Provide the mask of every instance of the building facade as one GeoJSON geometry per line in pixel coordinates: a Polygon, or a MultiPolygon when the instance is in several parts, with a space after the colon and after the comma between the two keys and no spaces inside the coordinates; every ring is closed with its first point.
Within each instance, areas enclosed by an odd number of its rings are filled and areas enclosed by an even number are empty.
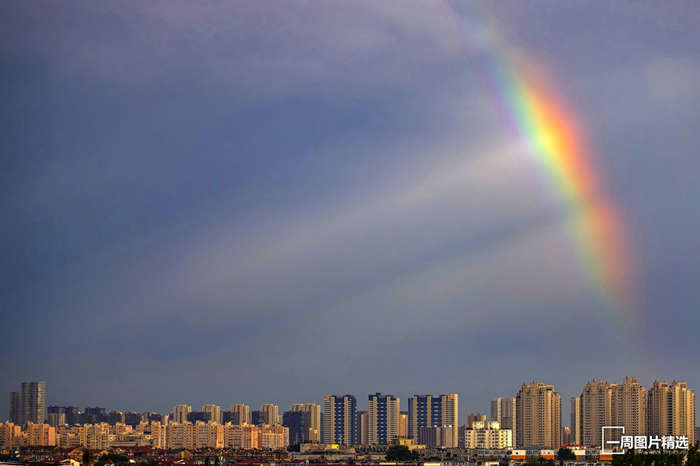
{"type": "Polygon", "coordinates": [[[202,412],[209,413],[209,419],[213,422],[215,422],[219,424],[223,424],[222,419],[222,410],[220,406],[213,404],[206,404],[201,407],[202,412]]]}
{"type": "Polygon", "coordinates": [[[239,403],[232,405],[231,410],[232,415],[231,418],[231,422],[236,425],[247,424],[251,424],[251,414],[249,405],[239,403]]]}
{"type": "Polygon", "coordinates": [[[271,403],[267,403],[260,406],[260,411],[262,414],[262,424],[273,425],[280,425],[279,407],[276,405],[271,403]]]}
{"type": "Polygon", "coordinates": [[[461,448],[480,449],[498,449],[513,448],[513,438],[511,429],[503,429],[498,421],[493,420],[488,422],[480,421],[475,421],[469,426],[465,425],[459,429],[459,445],[461,448]]]}
{"type": "Polygon", "coordinates": [[[379,392],[368,396],[368,445],[386,445],[391,443],[398,437],[400,406],[400,399],[392,395],[383,395],[379,392]]]}
{"type": "Polygon", "coordinates": [[[179,424],[183,424],[188,422],[188,416],[192,411],[192,407],[184,404],[174,405],[173,412],[173,416],[172,421],[179,424]]]}
{"type": "Polygon", "coordinates": [[[326,395],[324,398],[323,411],[321,417],[321,431],[322,443],[327,444],[354,445],[358,443],[357,432],[357,402],[355,397],[351,395],[326,395]]]}
{"type": "Polygon", "coordinates": [[[29,423],[38,424],[43,424],[46,420],[46,397],[45,382],[38,381],[36,382],[22,382],[20,392],[10,392],[9,419],[11,423],[22,425],[29,423]]]}
{"type": "Polygon", "coordinates": [[[647,395],[646,388],[638,383],[637,379],[632,377],[625,377],[622,384],[611,384],[612,392],[612,406],[611,419],[612,425],[625,427],[625,435],[641,436],[647,435],[647,395]]]}
{"type": "Polygon", "coordinates": [[[303,413],[302,419],[303,439],[303,443],[316,443],[320,442],[321,406],[315,403],[299,403],[290,405],[290,411],[303,413]]]}
{"type": "Polygon", "coordinates": [[[581,441],[582,445],[590,447],[600,447],[602,439],[602,426],[613,426],[612,421],[612,388],[610,384],[601,380],[591,380],[585,385],[580,397],[581,421],[581,441]]]}
{"type": "Polygon", "coordinates": [[[575,445],[582,445],[581,434],[581,397],[572,397],[570,404],[570,426],[571,432],[570,436],[569,443],[575,445]]]}
{"type": "Polygon", "coordinates": [[[695,416],[695,394],[693,390],[688,389],[687,384],[681,381],[673,381],[670,386],[667,382],[655,381],[648,393],[647,406],[647,419],[649,435],[663,436],[674,435],[688,437],[690,446],[696,441],[695,416]]]}
{"type": "Polygon", "coordinates": [[[433,395],[414,395],[408,399],[407,426],[407,437],[413,439],[424,445],[425,443],[424,439],[420,438],[420,427],[442,427],[444,426],[453,427],[452,432],[453,435],[452,444],[456,445],[458,442],[458,428],[459,422],[458,413],[459,409],[458,394],[444,394],[439,396],[433,395]]]}
{"type": "Polygon", "coordinates": [[[454,443],[454,437],[453,433],[456,429],[452,426],[422,426],[419,430],[419,436],[422,440],[421,444],[422,444],[429,448],[456,448],[458,445],[454,443]]]}
{"type": "Polygon", "coordinates": [[[491,403],[491,419],[499,422],[501,429],[510,429],[512,433],[513,439],[515,439],[517,434],[516,417],[516,398],[509,397],[505,398],[500,397],[492,400],[491,403]]]}
{"type": "Polygon", "coordinates": [[[561,397],[554,389],[553,385],[548,385],[541,382],[533,382],[529,384],[523,384],[516,398],[516,405],[517,443],[518,447],[532,447],[536,446],[554,449],[558,449],[561,444],[560,438],[561,430],[561,397]]]}

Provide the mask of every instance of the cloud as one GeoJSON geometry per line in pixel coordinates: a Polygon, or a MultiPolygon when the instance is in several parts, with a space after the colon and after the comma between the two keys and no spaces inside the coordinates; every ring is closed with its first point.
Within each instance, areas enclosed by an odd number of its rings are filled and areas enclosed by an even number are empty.
{"type": "MultiPolygon", "coordinates": [[[[296,313],[321,309],[387,282],[409,270],[419,272],[433,261],[451,260],[451,255],[476,247],[483,247],[490,242],[489,235],[522,222],[559,221],[561,203],[540,186],[525,146],[487,141],[482,144],[462,147],[460,153],[432,154],[431,158],[411,167],[403,167],[393,178],[376,180],[377,185],[350,194],[347,198],[311,209],[303,209],[267,219],[261,226],[246,228],[237,223],[207,224],[174,247],[141,257],[128,268],[142,278],[132,279],[134,300],[126,300],[115,317],[129,321],[158,321],[164,318],[181,320],[192,325],[214,326],[232,319],[237,323],[256,322],[288,310],[296,313]]],[[[515,229],[513,234],[494,238],[496,245],[502,248],[532,232],[515,229]]],[[[486,253],[502,259],[498,250],[486,253]]],[[[564,278],[561,273],[549,278],[555,281],[564,278]]],[[[424,289],[419,283],[413,283],[414,289],[424,289]]]]}
{"type": "Polygon", "coordinates": [[[688,100],[694,101],[700,98],[700,66],[697,62],[684,58],[676,58],[664,57],[654,59],[647,64],[642,75],[650,96],[660,104],[674,106],[681,104],[686,104],[688,100]]]}
{"type": "Polygon", "coordinates": [[[430,64],[455,57],[462,53],[459,22],[445,3],[435,1],[428,9],[421,2],[355,2],[351,4],[325,4],[250,2],[196,4],[176,1],[144,4],[122,3],[102,5],[91,2],[78,2],[68,9],[48,3],[8,7],[3,26],[5,39],[2,49],[10,56],[37,56],[50,65],[53,72],[95,76],[128,84],[149,87],[168,78],[172,74],[194,74],[199,79],[228,84],[232,92],[239,94],[261,91],[290,90],[301,83],[316,84],[329,81],[357,82],[369,87],[385,78],[397,84],[430,64]],[[196,58],[187,62],[181,59],[183,55],[196,58]],[[398,53],[408,49],[414,50],[411,54],[398,53]]]}

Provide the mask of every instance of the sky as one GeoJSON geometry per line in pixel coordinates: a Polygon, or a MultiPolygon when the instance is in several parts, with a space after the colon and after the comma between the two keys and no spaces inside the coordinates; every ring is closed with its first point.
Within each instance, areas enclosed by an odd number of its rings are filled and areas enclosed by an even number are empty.
{"type": "Polygon", "coordinates": [[[2,237],[0,271],[0,393],[0,420],[8,416],[9,392],[30,379],[47,381],[47,405],[103,406],[109,409],[169,411],[174,404],[216,404],[321,402],[324,394],[354,394],[363,410],[369,393],[383,392],[405,397],[425,393],[459,393],[461,413],[487,412],[490,398],[515,395],[521,384],[537,380],[554,384],[565,405],[592,378],[616,381],[635,375],[647,387],[654,380],[686,380],[692,389],[700,389],[699,291],[700,263],[700,156],[700,4],[694,1],[658,2],[521,1],[483,2],[366,1],[76,2],[8,1],[0,3],[0,128],[2,237]],[[583,265],[570,227],[574,213],[498,106],[504,91],[493,79],[493,63],[524,62],[546,77],[585,137],[587,158],[625,228],[635,300],[622,319],[583,265]]]}

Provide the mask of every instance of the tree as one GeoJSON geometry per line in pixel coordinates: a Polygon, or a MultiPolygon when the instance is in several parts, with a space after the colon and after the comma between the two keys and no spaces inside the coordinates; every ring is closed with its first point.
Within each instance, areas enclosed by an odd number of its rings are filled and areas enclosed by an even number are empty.
{"type": "Polygon", "coordinates": [[[418,454],[410,450],[407,446],[401,445],[394,445],[387,450],[386,457],[387,461],[399,461],[403,462],[416,460],[418,458],[418,454]]]}
{"type": "Polygon", "coordinates": [[[563,447],[558,450],[556,457],[559,461],[560,465],[565,461],[572,461],[576,460],[576,456],[570,448],[567,448],[563,447]]]}

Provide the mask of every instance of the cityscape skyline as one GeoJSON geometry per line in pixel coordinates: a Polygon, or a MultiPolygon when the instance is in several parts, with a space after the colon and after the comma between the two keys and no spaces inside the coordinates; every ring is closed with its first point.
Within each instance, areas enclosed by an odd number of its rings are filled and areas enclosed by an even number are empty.
{"type": "MultiPolygon", "coordinates": [[[[489,400],[489,415],[481,419],[475,418],[474,410],[467,416],[460,415],[458,394],[414,394],[406,400],[407,407],[393,394],[370,393],[364,411],[354,395],[325,395],[321,403],[297,401],[289,404],[289,410],[280,415],[280,405],[269,401],[260,404],[258,410],[251,410],[251,405],[240,401],[218,404],[208,402],[202,405],[201,414],[208,414],[207,418],[190,417],[197,414],[189,404],[175,404],[171,411],[160,413],[178,423],[214,420],[219,423],[282,424],[292,412],[309,412],[304,421],[317,430],[312,438],[322,443],[358,444],[362,442],[389,444],[403,431],[407,438],[422,439],[421,426],[470,426],[474,420],[498,422],[502,429],[510,429],[513,444],[561,445],[565,427],[576,444],[595,445],[601,442],[600,431],[603,426],[626,426],[628,435],[640,435],[652,432],[661,435],[688,431],[691,441],[695,439],[696,425],[695,392],[683,381],[654,381],[648,390],[633,377],[625,376],[621,383],[593,379],[587,382],[581,391],[564,402],[554,386],[538,381],[522,384],[515,397],[497,397],[489,400]],[[543,402],[549,413],[543,418],[542,414],[532,414],[543,407],[543,402]],[[677,424],[676,413],[681,413],[687,424],[677,424]],[[342,425],[352,426],[349,431],[342,431],[342,425]],[[563,410],[570,403],[568,415],[563,410]],[[674,401],[680,393],[680,401],[674,401]]],[[[54,408],[65,409],[68,405],[45,404],[46,382],[23,382],[19,398],[11,391],[8,405],[12,416],[14,406],[23,406],[10,421],[23,425],[32,415],[34,420],[43,406],[45,419],[49,423],[47,412],[54,408]]],[[[457,445],[457,429],[442,434],[450,437],[450,445],[457,445]]],[[[101,410],[106,416],[106,408],[86,408],[86,412],[101,410]]],[[[148,413],[159,413],[149,409],[148,413]]]]}
{"type": "Polygon", "coordinates": [[[354,395],[325,395],[322,403],[293,403],[281,416],[279,406],[268,402],[251,411],[250,406],[239,402],[231,405],[230,409],[211,403],[203,404],[199,412],[190,405],[177,403],[168,414],[111,411],[98,407],[77,408],[66,406],[50,406],[45,410],[46,386],[44,382],[21,382],[22,392],[12,392],[10,398],[12,418],[6,423],[0,423],[0,447],[36,446],[106,448],[130,445],[169,449],[211,447],[283,449],[291,445],[317,444],[320,449],[359,445],[403,445],[410,448],[489,449],[539,448],[554,451],[566,445],[598,449],[600,456],[607,445],[605,428],[617,432],[607,439],[623,444],[666,446],[677,445],[686,449],[697,444],[695,393],[684,381],[654,381],[649,391],[633,377],[625,377],[621,384],[592,379],[586,383],[579,396],[571,397],[571,425],[566,427],[562,421],[562,399],[554,386],[539,381],[523,384],[514,398],[495,398],[490,401],[490,416],[471,412],[465,422],[459,420],[459,395],[454,393],[438,395],[413,395],[408,401],[408,410],[403,412],[398,396],[376,392],[367,396],[367,410],[361,410],[354,395]]]}

